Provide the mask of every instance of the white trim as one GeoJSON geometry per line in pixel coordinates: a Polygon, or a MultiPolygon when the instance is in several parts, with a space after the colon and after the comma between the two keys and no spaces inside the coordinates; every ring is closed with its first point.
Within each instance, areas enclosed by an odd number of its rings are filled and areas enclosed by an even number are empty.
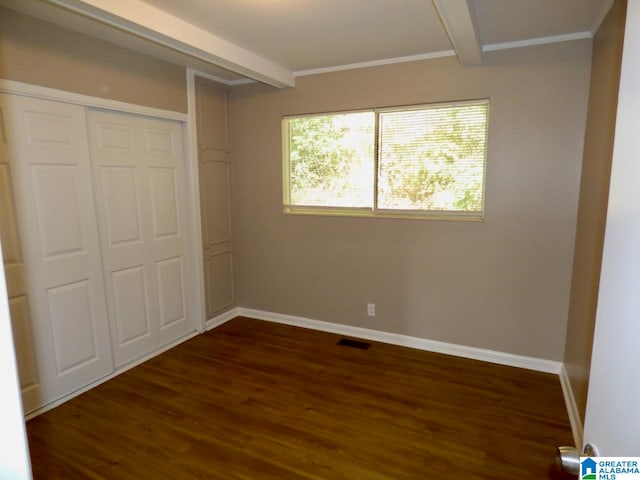
{"type": "Polygon", "coordinates": [[[200,202],[198,149],[197,136],[197,117],[195,87],[195,71],[188,68],[186,73],[188,113],[186,124],[186,136],[185,143],[187,147],[187,169],[185,173],[187,178],[189,210],[190,246],[192,253],[189,257],[191,262],[191,271],[195,273],[192,279],[192,285],[195,292],[200,292],[194,299],[194,321],[199,332],[203,332],[206,326],[206,309],[204,293],[204,254],[202,246],[202,232],[200,202]]]}
{"type": "Polygon", "coordinates": [[[206,332],[213,329],[233,319],[238,316],[242,316],[238,312],[238,306],[231,309],[210,319],[206,323],[206,332]]]}
{"type": "Polygon", "coordinates": [[[196,70],[190,67],[187,67],[187,70],[192,72],[196,75],[213,81],[222,84],[226,86],[234,86],[247,84],[258,83],[254,80],[249,78],[233,79],[226,79],[216,75],[211,74],[196,70]]]}
{"type": "Polygon", "coordinates": [[[25,414],[25,422],[60,405],[90,390],[147,361],[198,335],[200,333],[195,331],[141,357],[103,377],[54,401],[25,414]]]}
{"type": "Polygon", "coordinates": [[[237,307],[228,313],[262,320],[343,335],[351,336],[379,342],[472,359],[548,373],[559,374],[561,369],[561,363],[556,361],[518,355],[474,347],[459,345],[438,341],[391,333],[369,329],[309,319],[307,318],[264,311],[241,307],[237,307]]]}
{"type": "Polygon", "coordinates": [[[568,374],[564,364],[562,364],[559,376],[561,386],[569,418],[575,445],[578,451],[582,451],[583,437],[583,427],[580,415],[578,410],[568,374]]]}
{"type": "Polygon", "coordinates": [[[227,84],[229,86],[236,86],[257,83],[255,80],[244,78],[245,79],[232,80],[228,81],[227,84]]]}
{"type": "MultiPolygon", "coordinates": [[[[427,60],[453,56],[457,56],[454,50],[441,51],[407,56],[389,58],[334,66],[313,69],[294,71],[293,73],[294,77],[298,77],[356,69],[427,60]]],[[[510,42],[500,43],[485,45],[481,48],[483,52],[526,47],[539,45],[586,39],[590,39],[593,35],[588,31],[553,36],[536,38],[510,42]]],[[[227,83],[231,86],[253,83],[251,80],[235,80],[227,83]]]]}
{"type": "Polygon", "coordinates": [[[237,82],[255,83],[255,81],[250,79],[246,79],[230,80],[213,74],[207,73],[194,69],[190,67],[187,67],[187,79],[189,79],[189,75],[196,75],[203,78],[228,86],[234,85],[237,82]]]}
{"type": "Polygon", "coordinates": [[[456,55],[453,50],[447,50],[436,52],[398,57],[376,60],[340,65],[320,68],[296,71],[293,73],[294,77],[298,77],[325,73],[364,68],[387,65],[392,64],[419,61],[452,56],[456,55]]]}
{"type": "Polygon", "coordinates": [[[187,122],[187,114],[185,113],[133,104],[109,99],[89,96],[72,92],[45,87],[0,78],[0,92],[11,94],[43,99],[94,108],[98,108],[177,121],[183,122],[187,122]]]}
{"type": "MultiPolygon", "coordinates": [[[[199,166],[198,153],[197,130],[197,111],[195,85],[195,76],[205,78],[228,86],[230,82],[227,82],[214,75],[201,72],[191,68],[187,68],[187,91],[189,118],[189,122],[193,127],[190,132],[189,142],[192,146],[191,153],[191,160],[195,167],[195,177],[193,180],[193,189],[197,194],[198,199],[193,208],[197,212],[198,220],[194,226],[198,240],[193,245],[193,249],[197,251],[198,263],[195,267],[198,273],[198,285],[199,291],[204,292],[205,288],[204,283],[204,265],[205,261],[202,240],[202,228],[200,202],[198,170],[199,166]]],[[[201,321],[200,332],[202,333],[231,319],[234,315],[216,324],[215,320],[225,315],[225,313],[213,319],[207,320],[205,295],[201,295],[201,316],[200,314],[201,321]]]]}
{"type": "Polygon", "coordinates": [[[472,6],[468,1],[431,0],[438,14],[453,47],[461,64],[465,66],[480,65],[482,62],[482,47],[479,40],[478,31],[472,6]]]}
{"type": "Polygon", "coordinates": [[[566,34],[544,37],[508,42],[484,45],[482,50],[485,52],[500,50],[533,46],[554,43],[579,40],[592,38],[592,34],[588,31],[566,34]]]}
{"type": "Polygon", "coordinates": [[[601,6],[600,10],[596,16],[592,25],[590,29],[592,36],[595,36],[601,25],[614,3],[614,0],[604,0],[601,6]]]}

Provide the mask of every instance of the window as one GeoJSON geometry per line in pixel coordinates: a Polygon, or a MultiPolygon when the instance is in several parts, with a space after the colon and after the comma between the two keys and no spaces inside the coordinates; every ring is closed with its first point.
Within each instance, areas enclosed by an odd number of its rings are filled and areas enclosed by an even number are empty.
{"type": "Polygon", "coordinates": [[[483,213],[488,114],[488,100],[394,108],[374,109],[364,111],[287,117],[283,119],[284,171],[284,212],[376,216],[420,216],[481,218],[483,213]]]}

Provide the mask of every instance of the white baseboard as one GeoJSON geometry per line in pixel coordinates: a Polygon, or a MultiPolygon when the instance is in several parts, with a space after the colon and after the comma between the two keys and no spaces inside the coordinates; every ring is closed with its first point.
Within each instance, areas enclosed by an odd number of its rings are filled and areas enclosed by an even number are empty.
{"type": "Polygon", "coordinates": [[[205,330],[208,331],[221,325],[231,320],[236,317],[242,315],[238,311],[238,307],[234,307],[234,308],[212,318],[206,321],[206,326],[205,330]]]}
{"type": "Polygon", "coordinates": [[[54,401],[25,414],[25,421],[29,420],[58,406],[76,397],[125,372],[153,358],[198,335],[199,331],[195,331],[187,335],[145,355],[117,369],[111,373],[97,380],[54,401]]]}
{"type": "Polygon", "coordinates": [[[567,371],[564,365],[562,365],[559,375],[561,386],[570,422],[575,445],[578,451],[582,451],[583,435],[583,427],[580,415],[577,406],[567,371]]]}
{"type": "Polygon", "coordinates": [[[562,366],[560,362],[506,353],[474,347],[460,345],[369,329],[321,321],[295,316],[275,313],[241,307],[237,307],[231,311],[226,313],[284,324],[370,340],[432,352],[445,354],[472,359],[548,373],[559,374],[562,366]]]}

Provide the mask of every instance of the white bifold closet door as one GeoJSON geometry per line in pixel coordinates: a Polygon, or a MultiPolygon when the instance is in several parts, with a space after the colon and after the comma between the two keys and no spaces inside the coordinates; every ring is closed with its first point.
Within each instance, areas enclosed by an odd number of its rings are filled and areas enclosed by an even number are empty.
{"type": "Polygon", "coordinates": [[[105,294],[89,160],[85,108],[78,106],[11,95],[0,95],[0,105],[2,109],[3,161],[12,186],[14,203],[5,208],[15,209],[17,243],[12,249],[14,275],[9,278],[10,289],[16,293],[12,298],[14,333],[26,411],[50,402],[113,371],[105,294]]]}
{"type": "Polygon", "coordinates": [[[90,109],[88,116],[88,126],[99,227],[114,359],[117,367],[159,347],[195,330],[190,304],[186,301],[187,281],[185,274],[187,245],[182,131],[180,123],[90,109]]]}

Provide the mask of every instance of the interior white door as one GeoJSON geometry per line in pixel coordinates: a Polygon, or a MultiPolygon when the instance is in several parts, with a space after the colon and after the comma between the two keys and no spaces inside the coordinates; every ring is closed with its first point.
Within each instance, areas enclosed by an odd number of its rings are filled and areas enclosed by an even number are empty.
{"type": "Polygon", "coordinates": [[[599,456],[640,456],[640,345],[640,162],[638,157],[640,150],[640,125],[638,121],[640,109],[640,58],[637,54],[640,49],[640,2],[628,2],[627,14],[609,199],[598,304],[585,424],[584,441],[597,447],[599,456]]]}
{"type": "Polygon", "coordinates": [[[33,410],[39,405],[40,389],[28,298],[24,261],[20,244],[20,233],[18,228],[12,180],[12,168],[9,162],[10,152],[3,126],[4,117],[3,106],[0,104],[0,130],[2,134],[0,144],[0,237],[4,245],[3,254],[3,264],[6,277],[14,343],[18,362],[18,370],[24,408],[27,412],[33,410]]]}
{"type": "Polygon", "coordinates": [[[114,358],[116,365],[120,366],[165,344],[182,337],[195,330],[191,304],[186,301],[188,288],[185,273],[187,245],[184,161],[181,123],[120,113],[91,110],[88,116],[94,179],[114,358]]]}
{"type": "MultiPolygon", "coordinates": [[[[16,344],[28,361],[21,361],[21,373],[34,385],[39,383],[37,405],[44,405],[113,371],[110,347],[107,315],[91,180],[85,109],[79,106],[12,95],[0,95],[3,120],[5,174],[11,176],[20,241],[9,254],[9,263],[20,264],[14,272],[19,278],[13,282],[18,290],[13,292],[15,321],[25,322],[16,332],[16,344]],[[28,344],[32,334],[35,348],[19,346],[28,344]],[[37,372],[32,370],[31,356],[36,358],[37,372]],[[33,329],[28,327],[30,317],[33,329]]],[[[25,395],[25,406],[31,400],[25,395]]]]}

